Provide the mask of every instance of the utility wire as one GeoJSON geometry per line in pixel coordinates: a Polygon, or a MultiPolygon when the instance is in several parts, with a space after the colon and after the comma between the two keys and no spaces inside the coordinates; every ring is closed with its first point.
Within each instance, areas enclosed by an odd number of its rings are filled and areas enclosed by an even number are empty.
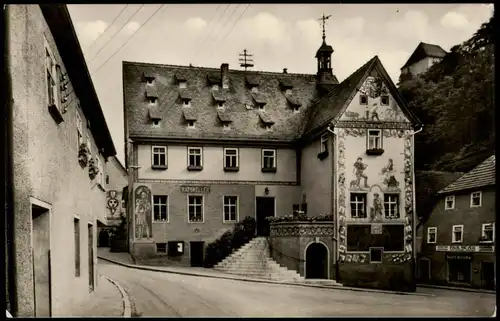
{"type": "Polygon", "coordinates": [[[235,20],[233,24],[229,30],[222,39],[217,42],[217,44],[226,39],[233,30],[236,25],[241,19],[244,15],[245,13],[251,5],[252,4],[247,4],[246,8],[243,11],[238,18],[238,19],[235,20]]]}
{"type": "MultiPolygon", "coordinates": [[[[205,40],[199,48],[199,49],[196,54],[195,54],[191,60],[192,62],[196,58],[201,51],[201,50],[208,40],[210,36],[213,32],[214,31],[212,27],[212,29],[211,32],[209,33],[205,39],[205,40]]],[[[221,19],[225,14],[228,9],[228,8],[232,6],[232,4],[229,4],[225,9],[222,14],[222,16],[217,20],[221,20],[221,19]]]]}
{"type": "Polygon", "coordinates": [[[124,44],[119,48],[102,64],[95,70],[91,73],[94,74],[96,74],[105,64],[123,48],[127,45],[130,41],[142,28],[143,27],[157,14],[159,13],[162,8],[166,6],[166,4],[162,4],[144,23],[140,26],[124,44]]]}
{"type": "Polygon", "coordinates": [[[89,61],[90,64],[98,55],[109,43],[109,42],[113,40],[118,33],[122,30],[138,12],[144,5],[143,3],[135,12],[132,16],[130,16],[126,22],[121,26],[121,28],[116,31],[111,37],[96,53],[89,61]]]}
{"type": "Polygon", "coordinates": [[[98,41],[106,32],[116,21],[122,14],[124,11],[129,5],[130,4],[128,4],[124,6],[118,14],[113,20],[110,25],[106,28],[105,29],[91,45],[87,46],[87,51],[90,51],[98,41]]]}
{"type": "MultiPolygon", "coordinates": [[[[214,14],[211,18],[206,27],[204,31],[207,31],[208,29],[211,25],[214,20],[215,16],[216,18],[217,13],[221,7],[223,5],[219,4],[214,14]]],[[[193,43],[196,45],[201,36],[204,32],[203,32],[198,35],[193,43]]]]}

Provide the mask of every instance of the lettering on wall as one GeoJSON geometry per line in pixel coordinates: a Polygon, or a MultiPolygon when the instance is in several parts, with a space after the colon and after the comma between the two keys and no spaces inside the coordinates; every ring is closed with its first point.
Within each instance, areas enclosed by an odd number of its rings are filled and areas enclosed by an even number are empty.
{"type": "Polygon", "coordinates": [[[183,193],[210,193],[210,186],[181,186],[179,190],[183,193]]]}

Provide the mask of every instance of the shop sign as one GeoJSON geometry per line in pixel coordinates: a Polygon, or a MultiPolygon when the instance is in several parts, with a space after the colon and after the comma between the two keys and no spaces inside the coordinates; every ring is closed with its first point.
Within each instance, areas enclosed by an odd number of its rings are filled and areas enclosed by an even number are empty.
{"type": "Polygon", "coordinates": [[[472,260],[472,254],[451,254],[447,253],[446,255],[446,259],[453,260],[472,260]]]}
{"type": "Polygon", "coordinates": [[[371,224],[371,234],[382,234],[382,224],[378,224],[374,223],[376,224],[371,224]]]}
{"type": "Polygon", "coordinates": [[[210,187],[208,186],[181,186],[180,189],[182,193],[210,193],[210,187]]]}
{"type": "Polygon", "coordinates": [[[436,251],[441,252],[494,252],[494,246],[486,246],[480,245],[482,246],[472,245],[437,245],[436,247],[436,251]]]}

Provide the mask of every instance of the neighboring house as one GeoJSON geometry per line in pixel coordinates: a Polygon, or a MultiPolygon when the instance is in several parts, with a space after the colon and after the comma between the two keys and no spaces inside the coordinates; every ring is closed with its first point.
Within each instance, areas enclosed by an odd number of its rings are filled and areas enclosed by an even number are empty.
{"type": "Polygon", "coordinates": [[[6,36],[6,68],[5,73],[6,105],[10,114],[5,127],[11,127],[5,138],[10,149],[8,161],[10,168],[7,184],[10,189],[9,210],[6,218],[8,238],[8,281],[9,311],[16,317],[29,317],[66,316],[71,315],[72,308],[81,304],[95,288],[97,279],[96,266],[96,221],[104,221],[106,196],[104,179],[105,159],[116,154],[108,128],[66,5],[45,5],[7,5],[4,10],[6,36]]]}
{"type": "Polygon", "coordinates": [[[431,44],[420,42],[408,60],[401,69],[401,75],[410,74],[415,76],[423,73],[429,69],[433,64],[440,62],[447,53],[445,50],[438,45],[431,44]]]}
{"type": "Polygon", "coordinates": [[[411,279],[414,248],[413,132],[418,122],[408,109],[376,55],[340,84],[332,72],[331,63],[332,47],[326,44],[323,37],[323,43],[317,52],[318,69],[316,74],[302,74],[232,70],[224,62],[220,69],[132,62],[123,62],[124,109],[126,150],[126,167],[133,171],[129,208],[133,221],[130,251],[136,257],[162,256],[171,264],[202,265],[204,246],[247,215],[257,220],[257,235],[269,236],[269,226],[264,217],[287,215],[300,208],[310,216],[322,214],[333,215],[338,228],[328,230],[330,241],[324,251],[328,265],[327,278],[339,277],[345,283],[371,283],[375,286],[411,279]]]}
{"type": "Polygon", "coordinates": [[[99,223],[98,226],[98,246],[109,247],[109,233],[113,226],[119,225],[121,218],[121,214],[125,215],[125,208],[123,198],[123,190],[128,184],[128,176],[126,171],[122,164],[116,156],[108,158],[106,165],[105,181],[106,197],[106,211],[105,222],[99,223]]]}
{"type": "Polygon", "coordinates": [[[494,289],[496,281],[495,272],[495,192],[496,188],[495,173],[495,156],[493,155],[469,172],[465,174],[438,192],[439,199],[427,221],[423,224],[424,230],[424,240],[419,258],[419,279],[423,282],[446,284],[494,289]]]}

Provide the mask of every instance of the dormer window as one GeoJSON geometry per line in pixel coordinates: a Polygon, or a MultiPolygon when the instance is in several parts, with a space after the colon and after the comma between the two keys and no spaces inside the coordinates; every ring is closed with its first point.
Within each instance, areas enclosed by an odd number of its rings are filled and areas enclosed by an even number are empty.
{"type": "Polygon", "coordinates": [[[218,106],[216,107],[220,108],[224,108],[224,102],[223,101],[219,101],[218,104],[218,106]]]}
{"type": "Polygon", "coordinates": [[[190,128],[195,128],[195,121],[191,120],[190,120],[188,121],[187,122],[187,127],[190,128]]]}
{"type": "Polygon", "coordinates": [[[298,112],[300,108],[301,104],[301,102],[292,94],[294,93],[289,93],[291,94],[285,94],[285,96],[289,104],[293,111],[298,112]]]}
{"type": "Polygon", "coordinates": [[[147,100],[148,100],[149,104],[156,104],[157,98],[158,100],[158,95],[156,87],[152,86],[148,86],[146,89],[146,91],[145,95],[147,100]]]}
{"type": "Polygon", "coordinates": [[[183,114],[185,121],[186,119],[187,127],[189,128],[193,128],[195,127],[195,123],[197,119],[197,116],[195,112],[192,108],[185,108],[187,109],[183,109],[183,114]]]}
{"type": "Polygon", "coordinates": [[[213,85],[212,86],[212,90],[218,90],[219,89],[219,85],[215,84],[213,85]]]}
{"type": "Polygon", "coordinates": [[[155,76],[150,72],[144,72],[144,78],[147,84],[150,85],[154,85],[155,80],[155,76]]]}
{"type": "Polygon", "coordinates": [[[190,107],[190,100],[186,99],[183,99],[183,106],[186,107],[190,107]]]}
{"type": "Polygon", "coordinates": [[[257,105],[260,110],[263,110],[265,106],[265,104],[263,103],[258,103],[257,105]]]}
{"type": "Polygon", "coordinates": [[[252,87],[251,88],[251,92],[253,93],[257,93],[258,91],[258,87],[256,86],[252,87]]]}
{"type": "Polygon", "coordinates": [[[270,124],[265,124],[265,128],[267,131],[271,131],[272,129],[272,125],[270,124]]]}
{"type": "Polygon", "coordinates": [[[291,95],[292,93],[292,89],[290,88],[286,89],[285,90],[285,95],[291,95]]]}
{"type": "Polygon", "coordinates": [[[159,128],[160,126],[160,121],[158,120],[153,120],[153,127],[155,128],[159,128]]]}
{"type": "Polygon", "coordinates": [[[184,89],[187,88],[187,81],[180,81],[178,84],[180,89],[184,89]]]}
{"type": "Polygon", "coordinates": [[[150,97],[149,99],[148,97],[148,101],[150,105],[156,105],[157,100],[158,99],[154,97],[150,97]]]}
{"type": "Polygon", "coordinates": [[[266,130],[271,130],[272,124],[273,126],[274,122],[269,115],[262,111],[260,111],[259,114],[259,116],[262,122],[263,126],[266,130]]]}
{"type": "Polygon", "coordinates": [[[225,130],[229,130],[230,128],[230,124],[228,123],[223,123],[223,129],[225,130]]]}
{"type": "Polygon", "coordinates": [[[147,78],[146,81],[147,84],[150,85],[154,85],[154,78],[147,78]]]}

